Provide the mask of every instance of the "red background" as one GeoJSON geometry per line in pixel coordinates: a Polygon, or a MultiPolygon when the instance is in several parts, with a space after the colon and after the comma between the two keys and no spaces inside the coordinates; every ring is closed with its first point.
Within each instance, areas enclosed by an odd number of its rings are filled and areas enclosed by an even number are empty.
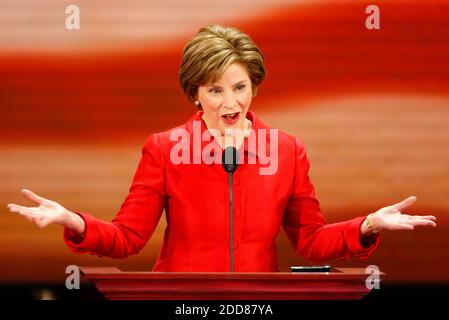
{"type": "MultiPolygon", "coordinates": [[[[248,33],[261,48],[266,58],[267,77],[251,107],[264,122],[301,138],[308,147],[312,176],[323,211],[329,223],[365,214],[414,194],[418,200],[408,213],[437,215],[439,226],[435,229],[421,229],[411,232],[383,232],[381,246],[368,261],[336,261],[334,266],[363,266],[374,264],[388,274],[387,281],[405,283],[449,282],[449,147],[449,4],[445,1],[375,1],[380,8],[381,30],[365,29],[366,6],[373,3],[362,1],[231,1],[215,2],[198,0],[144,1],[22,1],[4,0],[0,12],[0,283],[62,282],[66,265],[117,266],[125,270],[150,270],[159,250],[165,222],[163,218],[148,245],[139,255],[123,260],[74,255],[63,245],[61,228],[55,225],[42,230],[6,210],[6,203],[32,204],[21,198],[19,190],[26,187],[73,210],[89,212],[102,219],[112,220],[125,197],[140,156],[140,149],[148,134],[182,124],[196,110],[186,100],[178,84],[178,71],[182,49],[188,39],[202,26],[213,23],[232,25],[248,33]],[[69,31],[64,28],[65,6],[77,3],[81,10],[81,29],[69,31]]],[[[296,254],[282,232],[278,239],[279,259],[283,272],[293,265],[309,263],[296,254]]]]}

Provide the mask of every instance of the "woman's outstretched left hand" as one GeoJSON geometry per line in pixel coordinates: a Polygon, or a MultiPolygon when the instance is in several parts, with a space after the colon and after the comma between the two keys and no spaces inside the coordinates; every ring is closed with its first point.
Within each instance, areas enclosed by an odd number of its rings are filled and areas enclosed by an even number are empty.
{"type": "Polygon", "coordinates": [[[423,226],[432,227],[436,227],[436,217],[432,215],[414,215],[404,214],[403,211],[412,205],[417,199],[415,196],[411,196],[400,202],[390,206],[384,207],[369,215],[362,225],[362,234],[368,234],[373,232],[377,232],[381,230],[414,230],[415,227],[423,226]]]}

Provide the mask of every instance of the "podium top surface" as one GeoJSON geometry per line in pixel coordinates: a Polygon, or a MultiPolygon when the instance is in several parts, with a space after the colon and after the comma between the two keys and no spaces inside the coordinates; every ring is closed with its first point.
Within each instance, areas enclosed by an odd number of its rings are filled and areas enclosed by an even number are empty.
{"type": "MultiPolygon", "coordinates": [[[[311,279],[323,278],[330,279],[357,279],[366,278],[369,274],[365,268],[334,268],[329,272],[163,272],[141,271],[123,271],[115,267],[92,267],[84,266],[80,268],[82,274],[87,278],[92,280],[101,278],[104,279],[123,278],[144,279],[228,279],[274,279],[280,280],[293,278],[298,279],[304,278],[311,279]]],[[[380,271],[379,276],[386,275],[380,271]]]]}

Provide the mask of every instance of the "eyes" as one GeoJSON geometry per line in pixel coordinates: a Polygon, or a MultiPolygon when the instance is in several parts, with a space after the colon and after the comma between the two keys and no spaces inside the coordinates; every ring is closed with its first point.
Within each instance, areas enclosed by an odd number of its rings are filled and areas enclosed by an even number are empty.
{"type": "MultiPolygon", "coordinates": [[[[217,87],[215,87],[211,88],[208,92],[209,92],[213,94],[218,94],[222,92],[222,89],[217,87]]],[[[237,85],[235,88],[236,91],[242,91],[246,88],[246,84],[239,84],[241,85],[237,85]]]]}

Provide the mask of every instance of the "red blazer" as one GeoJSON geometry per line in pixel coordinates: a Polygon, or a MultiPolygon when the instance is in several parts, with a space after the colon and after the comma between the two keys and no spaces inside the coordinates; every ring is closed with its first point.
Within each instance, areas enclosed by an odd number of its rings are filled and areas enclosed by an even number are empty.
{"type": "MultiPolygon", "coordinates": [[[[140,161],[128,194],[115,218],[110,222],[103,221],[85,213],[77,212],[86,222],[85,238],[78,236],[69,229],[64,229],[64,240],[74,253],[87,253],[116,258],[122,258],[139,253],[151,236],[165,208],[167,225],[159,255],[152,271],[207,271],[224,272],[230,270],[230,236],[228,175],[220,164],[173,164],[170,160],[170,149],[179,141],[170,141],[170,133],[176,129],[185,129],[193,138],[194,120],[203,133],[207,129],[199,111],[183,125],[164,132],[150,135],[144,144],[140,161]]],[[[279,271],[275,241],[282,225],[297,253],[315,262],[322,262],[338,258],[368,257],[379,244],[379,234],[373,235],[360,242],[360,228],[365,216],[338,223],[326,224],[308,174],[309,164],[304,144],[298,139],[278,130],[278,169],[275,175],[259,175],[259,168],[268,166],[262,164],[265,159],[253,149],[246,138],[240,151],[246,156],[257,161],[241,163],[234,174],[233,197],[234,270],[238,272],[268,272],[279,271]]],[[[249,111],[246,117],[253,122],[251,135],[262,138],[257,129],[270,129],[249,111]]],[[[266,135],[267,150],[269,150],[270,136],[266,135]]],[[[209,142],[202,142],[202,149],[209,142]]],[[[189,144],[193,147],[192,138],[189,144]]]]}

